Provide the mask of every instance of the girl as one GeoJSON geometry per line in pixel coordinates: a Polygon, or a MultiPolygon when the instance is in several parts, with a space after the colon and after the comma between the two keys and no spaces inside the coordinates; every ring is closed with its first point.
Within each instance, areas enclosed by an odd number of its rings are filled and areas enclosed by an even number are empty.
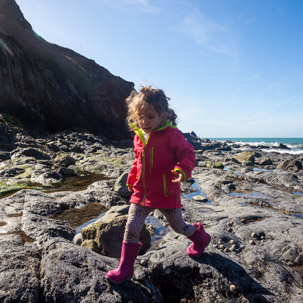
{"type": "Polygon", "coordinates": [[[209,234],[204,231],[202,223],[197,222],[192,225],[184,222],[181,212],[181,197],[180,182],[185,180],[191,176],[191,172],[195,166],[195,156],[193,147],[176,127],[176,113],[168,107],[168,99],[161,89],[153,89],[149,86],[141,88],[140,93],[127,97],[128,111],[128,121],[135,134],[134,143],[135,160],[128,176],[127,185],[133,192],[130,200],[131,204],[122,245],[120,264],[118,268],[107,272],[106,277],[112,282],[118,284],[132,277],[134,270],[134,263],[142,244],[139,241],[140,233],[143,227],[145,219],[149,213],[157,209],[166,217],[171,227],[178,233],[185,235],[193,242],[187,249],[187,253],[191,258],[199,257],[209,243],[211,238],[209,234]]]}

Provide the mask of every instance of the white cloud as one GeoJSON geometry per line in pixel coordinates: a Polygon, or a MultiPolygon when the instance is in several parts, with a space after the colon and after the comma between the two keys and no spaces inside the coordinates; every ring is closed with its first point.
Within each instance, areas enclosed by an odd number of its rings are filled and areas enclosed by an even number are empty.
{"type": "Polygon", "coordinates": [[[183,19],[181,25],[181,31],[191,39],[193,40],[199,45],[209,50],[219,54],[223,54],[229,56],[234,60],[238,60],[238,54],[235,45],[234,38],[235,32],[229,28],[230,27],[226,24],[218,22],[206,16],[197,8],[187,14],[183,19]]]}

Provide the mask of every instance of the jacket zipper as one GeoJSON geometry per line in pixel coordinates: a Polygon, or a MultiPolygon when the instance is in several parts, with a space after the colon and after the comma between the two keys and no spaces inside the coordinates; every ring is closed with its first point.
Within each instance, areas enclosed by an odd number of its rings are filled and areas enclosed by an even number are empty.
{"type": "Polygon", "coordinates": [[[150,149],[150,165],[149,172],[152,173],[153,163],[153,152],[154,148],[152,146],[150,149]]]}
{"type": "Polygon", "coordinates": [[[147,195],[146,191],[145,176],[145,145],[142,152],[142,179],[144,194],[143,198],[141,202],[142,206],[144,206],[144,203],[147,195]]]}

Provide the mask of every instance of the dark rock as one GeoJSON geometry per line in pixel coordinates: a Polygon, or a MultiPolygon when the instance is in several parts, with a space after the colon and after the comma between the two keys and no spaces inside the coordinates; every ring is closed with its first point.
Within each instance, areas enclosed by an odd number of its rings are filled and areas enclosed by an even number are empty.
{"type": "Polygon", "coordinates": [[[2,115],[0,113],[0,140],[1,146],[4,145],[5,145],[9,143],[9,139],[8,130],[5,124],[5,122],[2,115]]]}
{"type": "Polygon", "coordinates": [[[207,161],[206,163],[206,167],[219,169],[223,169],[224,167],[223,163],[219,162],[215,162],[207,161]]]}
{"type": "Polygon", "coordinates": [[[96,254],[89,250],[61,240],[62,239],[55,239],[46,243],[43,248],[44,254],[41,263],[41,287],[42,295],[41,302],[74,302],[78,301],[85,302],[115,303],[119,302],[150,303],[159,303],[163,302],[162,296],[159,292],[148,279],[135,283],[131,282],[127,282],[123,285],[111,285],[105,277],[106,271],[118,267],[118,260],[96,254]]]}
{"type": "Polygon", "coordinates": [[[266,165],[272,165],[272,163],[271,159],[267,158],[262,158],[261,160],[260,158],[259,165],[263,165],[261,166],[266,165]]]}
{"type": "Polygon", "coordinates": [[[126,112],[125,100],[134,88],[134,84],[114,75],[91,60],[84,57],[69,49],[48,42],[34,33],[32,27],[25,19],[17,4],[14,0],[0,1],[0,38],[7,48],[0,47],[0,76],[2,80],[0,97],[1,101],[1,112],[6,112],[21,121],[21,127],[28,129],[35,134],[45,134],[49,132],[55,132],[76,127],[89,130],[97,134],[102,134],[111,138],[119,139],[126,137],[130,138],[130,133],[125,125],[126,112]]]}
{"type": "Polygon", "coordinates": [[[271,147],[264,145],[258,145],[258,148],[264,149],[268,149],[271,147]]]}
{"type": "Polygon", "coordinates": [[[128,172],[125,172],[118,178],[114,185],[114,190],[118,193],[123,197],[126,198],[130,198],[130,197],[132,193],[128,188],[126,184],[127,179],[128,175],[128,172]]]}
{"type": "Polygon", "coordinates": [[[74,169],[63,167],[61,167],[56,171],[58,174],[60,180],[60,175],[69,176],[75,176],[76,174],[74,169]]]}
{"type": "Polygon", "coordinates": [[[45,160],[50,159],[49,155],[42,151],[34,148],[23,148],[23,149],[16,151],[13,152],[11,157],[12,159],[24,157],[32,157],[38,160],[38,159],[40,160],[44,159],[45,160]]]}
{"type": "Polygon", "coordinates": [[[0,161],[6,160],[10,159],[10,153],[6,152],[1,152],[0,150],[0,161]]]}
{"type": "Polygon", "coordinates": [[[302,170],[302,163],[300,161],[292,159],[288,159],[290,160],[286,160],[278,164],[277,168],[279,169],[288,170],[302,170]]]}
{"type": "Polygon", "coordinates": [[[281,149],[291,149],[285,145],[281,143],[278,143],[280,144],[276,147],[274,148],[281,149]]]}
{"type": "MultiPolygon", "coordinates": [[[[256,161],[259,165],[262,159],[268,158],[272,161],[271,170],[241,166],[231,161],[225,164],[225,170],[205,167],[207,162],[223,162],[227,158],[231,159],[241,152],[234,146],[231,151],[223,152],[224,143],[220,143],[217,149],[202,150],[203,145],[215,143],[202,143],[196,140],[198,161],[203,161],[205,166],[197,166],[193,173],[193,178],[182,184],[182,191],[188,193],[195,191],[209,200],[205,204],[182,195],[182,213],[185,220],[190,223],[201,221],[213,240],[200,257],[194,260],[187,256],[186,250],[192,241],[170,230],[167,220],[156,210],[153,216],[158,225],[148,224],[148,230],[153,230],[152,239],[158,238],[148,250],[136,259],[134,279],[121,285],[112,285],[105,279],[105,273],[119,265],[119,260],[105,256],[75,244],[75,228],[79,229],[102,214],[98,213],[72,226],[74,219],[83,219],[87,214],[89,206],[96,204],[110,208],[114,206],[127,204],[127,200],[114,190],[115,181],[131,167],[134,158],[133,151],[126,143],[111,142],[86,131],[67,131],[36,139],[14,126],[6,124],[11,150],[13,156],[27,147],[49,155],[49,159],[42,160],[24,155],[0,162],[0,186],[7,187],[15,182],[24,182],[24,178],[46,182],[55,181],[60,185],[62,174],[52,175],[57,168],[54,161],[56,154],[49,149],[49,145],[57,146],[61,153],[64,148],[67,155],[74,158],[75,164],[63,169],[73,168],[75,173],[85,170],[102,173],[103,180],[93,178],[90,185],[71,191],[59,187],[53,192],[46,192],[30,189],[24,189],[0,200],[0,302],[30,302],[35,303],[58,302],[130,302],[137,303],[148,302],[206,302],[210,303],[271,302],[302,302],[303,228],[303,170],[276,170],[276,165],[285,161],[302,161],[302,155],[257,151],[262,156],[256,161]],[[43,178],[44,174],[60,179],[43,178]],[[65,216],[65,211],[77,215],[65,216]],[[82,152],[76,154],[77,145],[82,152]],[[98,150],[89,154],[88,150],[98,150]]],[[[118,241],[122,241],[124,225],[120,225],[118,241]]],[[[118,239],[108,232],[107,244],[118,239]]],[[[109,224],[103,226],[102,231],[108,231],[109,224]]]]}
{"type": "Polygon", "coordinates": [[[54,160],[55,163],[59,166],[67,167],[71,165],[74,165],[76,161],[74,158],[66,154],[59,154],[59,156],[58,154],[54,160]]]}
{"type": "MultiPolygon", "coordinates": [[[[0,302],[39,302],[40,286],[40,263],[41,255],[39,251],[30,247],[18,246],[12,247],[11,245],[6,247],[6,249],[1,251],[0,258],[0,302]]],[[[1,243],[1,248],[3,247],[3,243],[1,243]]]]}

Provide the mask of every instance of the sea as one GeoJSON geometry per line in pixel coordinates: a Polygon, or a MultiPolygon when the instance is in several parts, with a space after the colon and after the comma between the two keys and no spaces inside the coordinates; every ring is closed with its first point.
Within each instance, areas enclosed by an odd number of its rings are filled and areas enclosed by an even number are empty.
{"type": "Polygon", "coordinates": [[[245,146],[243,145],[262,146],[266,146],[270,148],[264,148],[263,151],[274,152],[296,154],[303,154],[303,138],[209,138],[210,140],[223,141],[233,141],[231,142],[241,145],[245,146]],[[281,144],[285,145],[290,149],[284,149],[276,148],[281,144]]]}

